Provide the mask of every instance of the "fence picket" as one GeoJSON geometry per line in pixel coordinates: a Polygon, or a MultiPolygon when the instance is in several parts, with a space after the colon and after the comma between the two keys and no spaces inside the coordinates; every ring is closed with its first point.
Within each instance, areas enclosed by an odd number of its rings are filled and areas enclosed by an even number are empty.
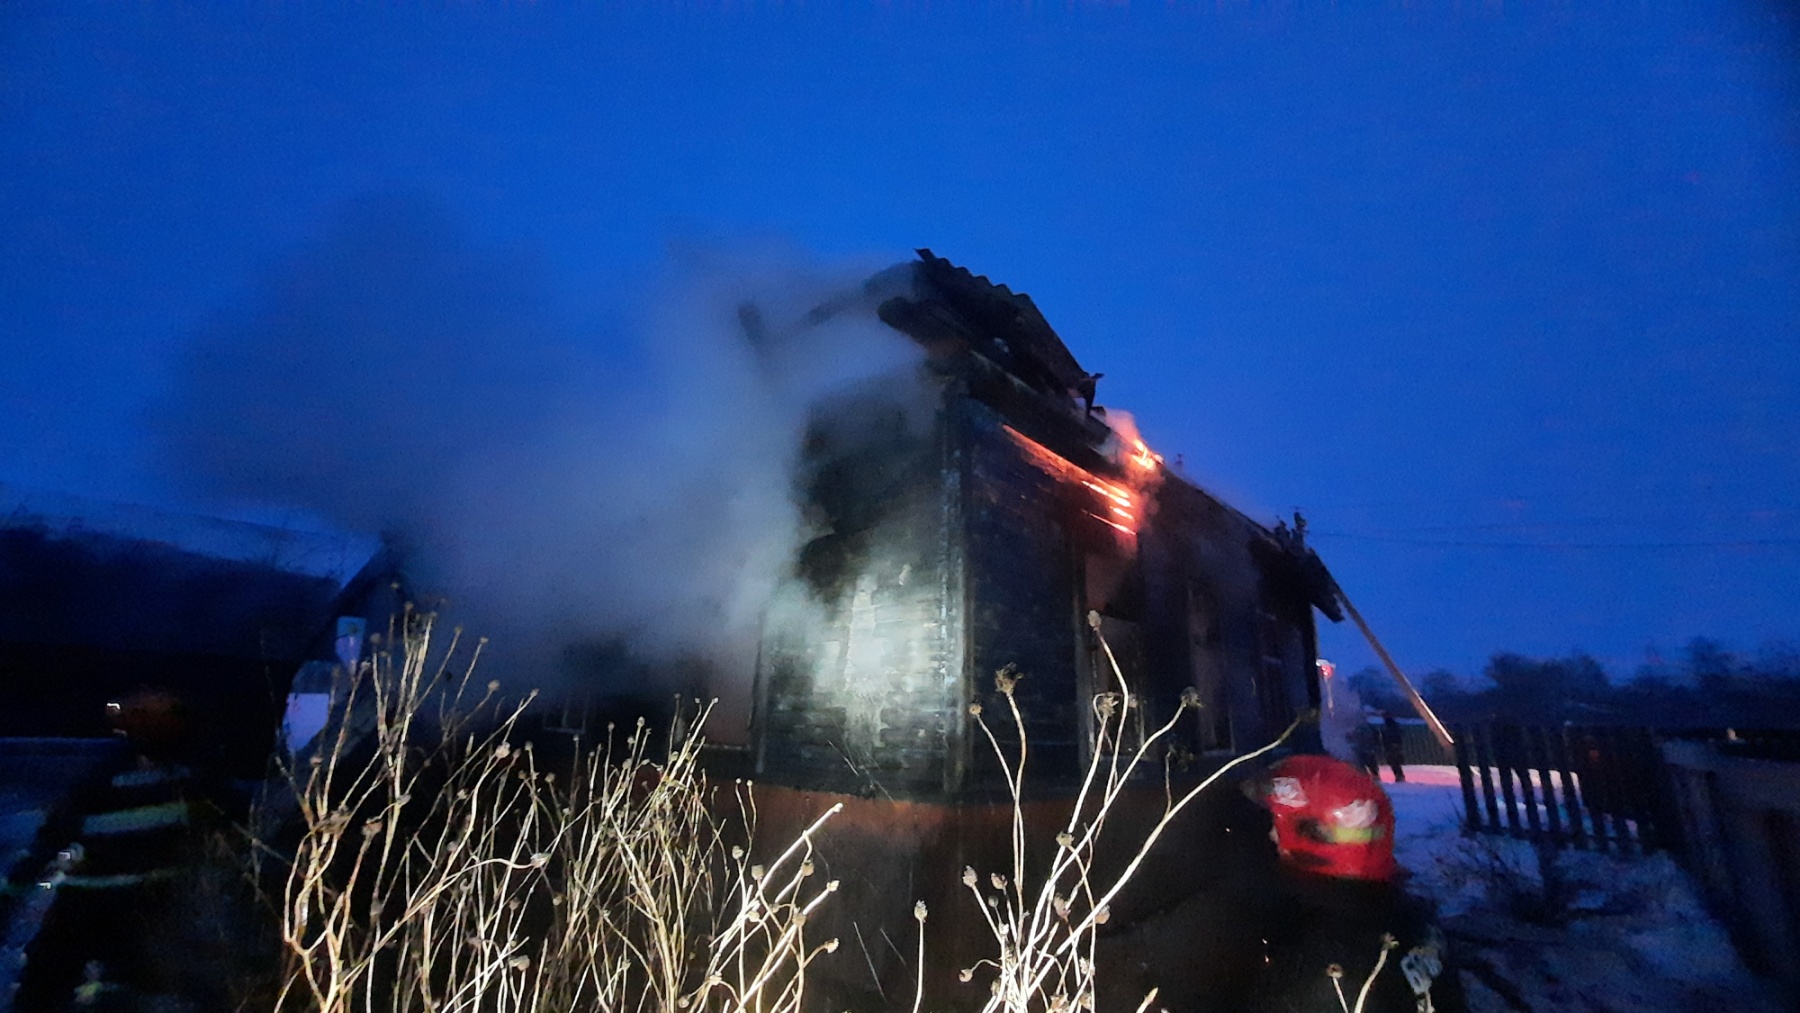
{"type": "Polygon", "coordinates": [[[1546,731],[1540,727],[1529,727],[1522,730],[1526,737],[1530,763],[1539,773],[1540,787],[1549,834],[1559,846],[1569,843],[1569,838],[1564,832],[1553,780],[1554,764],[1549,750],[1546,731]]]}
{"type": "Polygon", "coordinates": [[[1611,731],[1614,776],[1619,789],[1622,809],[1630,832],[1634,849],[1640,854],[1650,853],[1654,836],[1649,796],[1651,785],[1650,768],[1641,765],[1638,729],[1618,728],[1611,731]]]}
{"type": "Polygon", "coordinates": [[[1642,795],[1642,778],[1630,778],[1628,771],[1633,750],[1629,729],[1609,729],[1605,737],[1608,741],[1608,751],[1613,760],[1609,764],[1609,774],[1613,780],[1619,811],[1621,827],[1632,849],[1638,853],[1644,853],[1645,819],[1642,795]]]}
{"type": "Polygon", "coordinates": [[[1465,810],[1465,824],[1468,830],[1475,831],[1482,827],[1472,774],[1469,739],[1472,731],[1466,727],[1457,730],[1454,742],[1454,752],[1465,810]]]}
{"type": "Polygon", "coordinates": [[[1454,752],[1467,827],[1471,832],[1494,833],[1565,847],[1643,854],[1674,847],[1680,839],[1672,822],[1678,818],[1672,799],[1665,797],[1669,780],[1651,730],[1601,727],[1487,724],[1459,728],[1454,752]]]}
{"type": "Polygon", "coordinates": [[[1543,829],[1532,778],[1532,762],[1527,753],[1526,730],[1523,726],[1514,725],[1507,728],[1506,733],[1509,743],[1509,754],[1512,766],[1519,782],[1520,796],[1531,839],[1536,840],[1543,836],[1543,829]]]}
{"type": "Polygon", "coordinates": [[[1579,794],[1579,782],[1575,774],[1563,728],[1545,728],[1543,734],[1553,756],[1553,762],[1560,783],[1572,841],[1576,848],[1586,850],[1591,846],[1584,819],[1579,794]]]}
{"type": "Polygon", "coordinates": [[[1492,766],[1492,753],[1491,738],[1484,726],[1480,730],[1470,729],[1476,736],[1477,747],[1473,750],[1477,760],[1477,768],[1482,786],[1487,819],[1484,827],[1493,832],[1501,831],[1501,823],[1494,785],[1491,776],[1492,766]]]}
{"type": "Polygon", "coordinates": [[[1512,783],[1512,758],[1503,734],[1504,726],[1493,726],[1488,728],[1495,769],[1504,801],[1504,814],[1509,834],[1517,839],[1525,836],[1520,822],[1516,795],[1512,783]]]}
{"type": "Polygon", "coordinates": [[[1569,742],[1583,806],[1587,812],[1592,836],[1598,851],[1616,850],[1618,840],[1617,829],[1612,819],[1607,780],[1598,760],[1600,748],[1591,729],[1579,727],[1565,727],[1565,741],[1569,742]]]}

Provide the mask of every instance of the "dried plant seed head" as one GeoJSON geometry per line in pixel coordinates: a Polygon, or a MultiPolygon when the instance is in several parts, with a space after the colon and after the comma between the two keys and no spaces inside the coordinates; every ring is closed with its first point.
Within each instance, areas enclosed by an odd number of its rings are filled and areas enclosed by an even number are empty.
{"type": "Polygon", "coordinates": [[[977,874],[971,866],[967,866],[963,872],[962,877],[962,881],[966,887],[974,887],[978,880],[977,874]]]}
{"type": "Polygon", "coordinates": [[[997,909],[999,905],[999,898],[991,895],[985,899],[985,903],[991,908],[997,909]]]}
{"type": "Polygon", "coordinates": [[[1068,831],[1058,832],[1055,838],[1056,843],[1063,848],[1072,848],[1073,844],[1073,837],[1068,831]]]}
{"type": "Polygon", "coordinates": [[[806,878],[812,876],[815,870],[812,860],[806,860],[801,864],[800,871],[801,878],[806,878]]]}
{"type": "Polygon", "coordinates": [[[1180,706],[1189,709],[1202,709],[1202,703],[1198,691],[1193,686],[1183,688],[1180,698],[1180,706]]]}
{"type": "Polygon", "coordinates": [[[990,874],[990,881],[993,887],[997,890],[1002,890],[1005,888],[1007,881],[1005,876],[997,872],[990,874]]]}
{"type": "Polygon", "coordinates": [[[835,953],[839,945],[839,938],[833,937],[825,943],[823,948],[825,953],[835,953]]]}
{"type": "Polygon", "coordinates": [[[1071,905],[1068,899],[1057,895],[1053,900],[1053,910],[1057,917],[1063,921],[1067,921],[1071,910],[1071,905]]]}
{"type": "Polygon", "coordinates": [[[826,886],[826,891],[829,893],[835,893],[839,887],[839,881],[834,879],[828,882],[826,886]]]}
{"type": "Polygon", "coordinates": [[[983,713],[983,708],[981,704],[977,702],[969,705],[968,712],[971,716],[979,717],[983,713]]]}
{"type": "Polygon", "coordinates": [[[1326,973],[1329,978],[1336,980],[1342,978],[1344,973],[1342,966],[1336,963],[1332,963],[1327,966],[1326,973]]]}
{"type": "Polygon", "coordinates": [[[734,844],[731,849],[731,857],[735,860],[739,860],[743,858],[745,853],[743,847],[734,844]]]}
{"type": "Polygon", "coordinates": [[[489,693],[497,692],[500,687],[500,682],[497,680],[492,680],[487,683],[486,688],[489,693]]]}
{"type": "Polygon", "coordinates": [[[916,901],[913,914],[916,920],[921,923],[925,922],[927,918],[927,906],[923,900],[916,901]]]}
{"type": "Polygon", "coordinates": [[[548,863],[550,855],[545,852],[539,852],[533,854],[530,858],[530,866],[533,868],[542,868],[548,863]]]}
{"type": "Polygon", "coordinates": [[[1384,933],[1381,940],[1383,951],[1388,951],[1396,948],[1398,944],[1398,940],[1390,933],[1384,933]]]}
{"type": "Polygon", "coordinates": [[[973,968],[963,968],[958,973],[958,978],[960,982],[966,983],[972,980],[973,972],[973,968]]]}
{"type": "Polygon", "coordinates": [[[766,871],[763,865],[759,864],[751,866],[750,875],[753,881],[760,881],[764,878],[766,871]]]}
{"type": "Polygon", "coordinates": [[[497,760],[506,760],[512,753],[512,747],[507,742],[501,742],[496,748],[494,752],[494,758],[497,760]]]}
{"type": "Polygon", "coordinates": [[[1094,912],[1093,920],[1096,925],[1102,925],[1106,924],[1110,917],[1110,911],[1108,906],[1102,906],[1094,912]]]}
{"type": "Polygon", "coordinates": [[[1015,690],[1018,677],[1016,665],[1010,663],[996,672],[995,681],[997,691],[1004,695],[1011,696],[1015,690]]]}
{"type": "Polygon", "coordinates": [[[513,970],[524,971],[529,969],[531,962],[529,956],[522,955],[512,959],[508,964],[513,970]]]}

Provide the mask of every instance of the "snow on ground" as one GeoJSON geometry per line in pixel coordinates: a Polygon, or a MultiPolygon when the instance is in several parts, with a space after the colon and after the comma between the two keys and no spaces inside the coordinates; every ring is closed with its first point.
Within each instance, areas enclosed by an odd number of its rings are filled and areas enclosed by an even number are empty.
{"type": "Polygon", "coordinates": [[[1706,911],[1690,878],[1665,854],[1634,858],[1565,849],[1539,855],[1530,843],[1491,835],[1464,836],[1461,828],[1462,800],[1455,767],[1408,766],[1406,783],[1396,784],[1383,772],[1396,815],[1396,843],[1399,860],[1412,874],[1408,889],[1434,899],[1463,974],[1472,1012],[1572,1010],[1614,1013],[1693,1010],[1774,1011],[1785,1009],[1773,984],[1748,973],[1722,926],[1706,911]]]}

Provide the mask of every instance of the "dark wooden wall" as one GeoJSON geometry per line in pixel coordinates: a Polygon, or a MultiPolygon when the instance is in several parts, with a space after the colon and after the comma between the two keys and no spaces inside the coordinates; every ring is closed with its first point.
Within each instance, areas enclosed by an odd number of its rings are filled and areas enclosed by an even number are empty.
{"type": "Polygon", "coordinates": [[[765,626],[754,722],[758,776],[784,783],[871,797],[941,796],[955,787],[964,709],[961,540],[955,531],[959,483],[953,426],[943,412],[920,431],[902,424],[837,426],[826,420],[814,428],[808,496],[823,532],[803,549],[797,576],[779,591],[765,626]]]}
{"type": "Polygon", "coordinates": [[[967,716],[970,702],[981,702],[1007,756],[1015,753],[1017,736],[994,681],[1001,668],[1015,673],[1030,755],[1032,790],[1054,793],[1074,784],[1085,759],[1090,699],[1112,682],[1084,616],[1096,609],[1137,693],[1144,697],[1148,727],[1171,715],[1184,688],[1208,679],[1204,713],[1187,719],[1179,740],[1185,749],[1222,756],[1262,746],[1313,700],[1311,605],[1293,589],[1266,581],[1249,543],[1267,535],[1256,525],[1180,479],[1168,478],[1136,539],[1093,521],[1078,481],[1045,465],[1045,451],[1106,478],[1106,465],[1073,422],[1059,429],[1013,402],[1034,399],[986,378],[974,385],[940,377],[938,410],[930,425],[881,422],[882,400],[827,413],[813,427],[804,495],[821,533],[804,548],[796,575],[778,594],[765,627],[753,731],[757,776],[793,786],[880,798],[992,800],[1005,783],[992,745],[967,716]]]}

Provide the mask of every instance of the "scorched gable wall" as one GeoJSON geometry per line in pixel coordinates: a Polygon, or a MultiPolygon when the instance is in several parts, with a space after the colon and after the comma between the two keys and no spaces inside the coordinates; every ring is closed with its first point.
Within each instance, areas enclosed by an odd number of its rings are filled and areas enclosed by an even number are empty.
{"type": "Polygon", "coordinates": [[[875,797],[941,795],[954,788],[957,772],[955,736],[964,702],[961,609],[961,542],[956,530],[960,481],[950,437],[954,429],[941,410],[919,434],[899,421],[852,440],[817,425],[808,446],[813,465],[806,497],[827,531],[804,548],[795,579],[785,584],[772,607],[759,664],[756,733],[759,769],[787,783],[875,797]]]}

